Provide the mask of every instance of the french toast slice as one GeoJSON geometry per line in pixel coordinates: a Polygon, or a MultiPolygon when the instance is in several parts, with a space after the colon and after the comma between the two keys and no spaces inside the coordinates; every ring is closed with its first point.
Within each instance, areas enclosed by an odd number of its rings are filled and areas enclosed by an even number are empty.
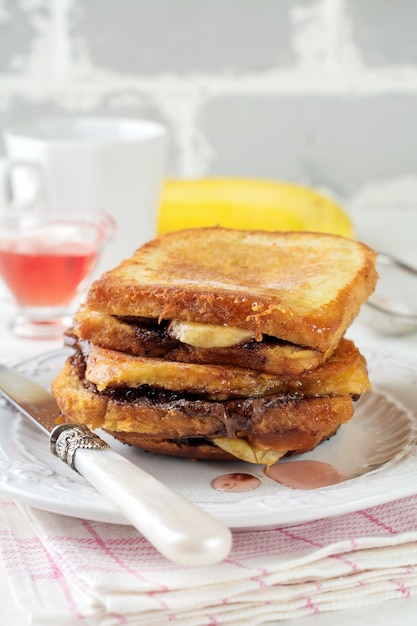
{"type": "Polygon", "coordinates": [[[108,389],[131,389],[147,387],[162,389],[201,396],[212,399],[221,399],[250,396],[256,398],[273,394],[292,394],[307,396],[340,395],[360,395],[370,388],[365,360],[351,341],[343,338],[332,356],[324,363],[313,371],[308,371],[296,376],[273,375],[241,367],[187,363],[151,358],[134,356],[90,344],[86,360],[85,379],[100,391],[108,389]]]}
{"type": "Polygon", "coordinates": [[[253,331],[259,339],[265,334],[304,347],[326,352],[334,348],[375,288],[377,277],[375,266],[376,253],[364,244],[334,235],[320,233],[247,231],[218,228],[203,228],[172,232],[150,241],[136,251],[134,255],[95,281],[88,292],[87,303],[90,309],[115,316],[131,316],[229,326],[253,331]]]}
{"type": "Polygon", "coordinates": [[[168,333],[169,324],[139,317],[122,318],[92,310],[84,305],[75,314],[73,327],[67,334],[67,345],[72,345],[77,338],[88,341],[98,346],[138,356],[190,363],[200,363],[244,367],[273,374],[296,375],[308,370],[314,369],[324,362],[334,350],[333,346],[325,352],[313,349],[305,348],[267,336],[260,341],[254,339],[235,345],[219,348],[203,348],[184,343],[168,333]]]}
{"type": "Polygon", "coordinates": [[[216,442],[223,440],[245,440],[255,449],[265,450],[274,449],[281,456],[290,452],[302,452],[312,449],[322,441],[335,433],[341,424],[348,421],[353,415],[353,402],[350,396],[297,397],[279,394],[260,398],[246,398],[212,401],[179,395],[173,392],[157,391],[150,393],[132,390],[128,393],[106,392],[98,393],[92,385],[86,385],[80,375],[79,368],[68,359],[52,383],[52,390],[65,419],[73,423],[83,423],[94,429],[103,428],[122,441],[149,450],[197,458],[212,458],[212,446],[217,447],[216,458],[231,459],[236,457],[220,448],[216,442]],[[198,447],[203,442],[203,448],[211,447],[206,457],[198,447]]]}

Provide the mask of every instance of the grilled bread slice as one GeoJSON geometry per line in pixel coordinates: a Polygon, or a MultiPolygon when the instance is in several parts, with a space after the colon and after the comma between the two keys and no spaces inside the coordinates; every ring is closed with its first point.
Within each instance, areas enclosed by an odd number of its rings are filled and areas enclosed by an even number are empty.
{"type": "Polygon", "coordinates": [[[134,255],[93,283],[86,298],[89,309],[117,316],[136,316],[160,320],[173,320],[225,326],[252,331],[259,340],[266,334],[300,346],[324,352],[334,349],[363,304],[373,292],[377,279],[374,251],[359,242],[333,235],[319,233],[246,231],[220,228],[204,228],[172,232],[149,242],[137,250],[134,255]]]}
{"type": "Polygon", "coordinates": [[[252,462],[265,462],[264,455],[272,451],[272,463],[288,452],[302,452],[312,449],[322,441],[335,433],[341,424],[348,421],[353,415],[353,399],[348,395],[312,397],[300,397],[277,394],[258,398],[243,398],[220,401],[211,401],[166,391],[145,392],[141,390],[131,390],[127,393],[115,390],[98,393],[94,386],[86,384],[76,360],[69,358],[53,381],[52,390],[66,421],[85,424],[92,428],[103,428],[122,441],[152,451],[194,458],[251,459],[240,454],[242,443],[253,452],[252,462]],[[231,452],[235,445],[236,453],[231,452]]]}
{"type": "Polygon", "coordinates": [[[92,310],[83,304],[74,316],[74,326],[67,334],[66,342],[71,346],[79,339],[88,341],[98,346],[134,355],[188,363],[198,363],[245,367],[273,374],[288,375],[296,375],[308,370],[315,369],[329,357],[333,350],[333,346],[325,352],[309,348],[305,348],[274,338],[266,336],[259,342],[255,338],[233,345],[222,347],[198,347],[180,340],[170,332],[170,324],[149,319],[137,317],[122,318],[92,310]]]}
{"type": "Polygon", "coordinates": [[[149,387],[202,396],[207,399],[223,399],[249,396],[254,397],[276,394],[294,394],[302,396],[343,395],[360,395],[370,388],[365,360],[351,341],[342,339],[332,356],[323,364],[316,369],[297,376],[272,375],[241,367],[185,363],[130,355],[91,344],[86,361],[85,378],[88,383],[94,384],[98,391],[117,389],[122,390],[149,387]]]}

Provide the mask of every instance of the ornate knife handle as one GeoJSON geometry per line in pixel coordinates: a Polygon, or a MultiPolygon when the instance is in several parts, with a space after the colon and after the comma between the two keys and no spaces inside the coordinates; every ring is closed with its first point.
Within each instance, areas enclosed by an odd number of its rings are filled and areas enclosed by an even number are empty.
{"type": "Polygon", "coordinates": [[[116,505],[120,512],[165,556],[172,561],[186,565],[205,565],[216,564],[228,556],[232,546],[232,534],[228,528],[202,509],[168,487],[121,455],[116,452],[86,426],[79,424],[62,424],[53,428],[50,437],[50,445],[52,452],[91,483],[104,498],[116,505]]]}
{"type": "Polygon", "coordinates": [[[79,473],[74,463],[74,457],[77,450],[81,448],[100,450],[106,449],[110,447],[108,444],[86,426],[82,424],[63,424],[55,427],[52,431],[50,437],[50,448],[53,453],[75,471],[79,473]]]}

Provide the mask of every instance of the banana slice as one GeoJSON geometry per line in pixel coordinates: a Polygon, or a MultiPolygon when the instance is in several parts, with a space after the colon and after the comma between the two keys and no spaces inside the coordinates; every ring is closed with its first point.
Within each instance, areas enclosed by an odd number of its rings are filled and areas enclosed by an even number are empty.
{"type": "Polygon", "coordinates": [[[267,470],[280,459],[284,455],[286,451],[281,451],[269,449],[262,449],[253,447],[245,438],[238,438],[232,439],[225,437],[217,437],[212,440],[214,444],[233,455],[237,458],[250,463],[263,464],[267,466],[267,470]]]}
{"type": "Polygon", "coordinates": [[[168,327],[168,333],[173,337],[183,343],[191,345],[197,348],[222,348],[237,345],[255,337],[254,332],[234,327],[226,326],[184,322],[173,320],[168,327]]]}

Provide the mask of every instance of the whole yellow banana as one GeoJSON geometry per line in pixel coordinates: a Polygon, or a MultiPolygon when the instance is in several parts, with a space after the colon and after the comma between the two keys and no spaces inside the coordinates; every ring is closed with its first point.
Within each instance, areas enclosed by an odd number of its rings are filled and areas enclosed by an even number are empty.
{"type": "Polygon", "coordinates": [[[257,179],[233,178],[204,178],[191,180],[179,179],[168,180],[163,184],[158,219],[158,232],[163,233],[184,228],[220,225],[224,227],[248,229],[311,231],[331,233],[353,238],[353,226],[348,216],[336,202],[312,189],[286,182],[257,179]]]}

